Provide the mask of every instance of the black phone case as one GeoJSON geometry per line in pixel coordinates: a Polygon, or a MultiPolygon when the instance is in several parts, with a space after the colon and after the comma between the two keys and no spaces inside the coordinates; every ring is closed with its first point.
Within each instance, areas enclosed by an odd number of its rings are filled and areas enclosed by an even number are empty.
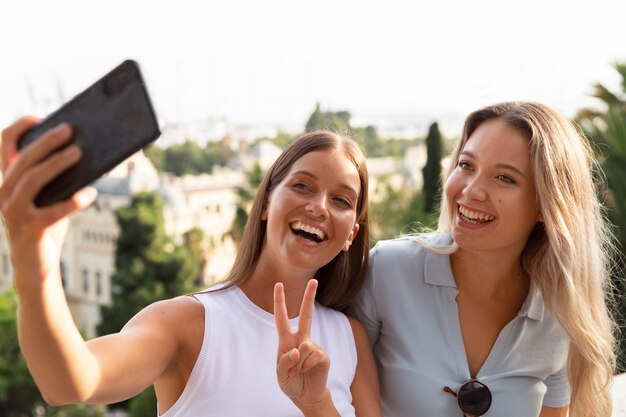
{"type": "Polygon", "coordinates": [[[35,141],[45,131],[63,122],[69,123],[73,129],[72,143],[78,144],[82,149],[83,153],[80,161],[47,184],[35,198],[35,204],[40,207],[49,205],[69,198],[77,191],[86,186],[149,143],[157,139],[161,133],[137,63],[131,60],[126,60],[106,75],[21,136],[18,145],[20,149],[35,141]]]}

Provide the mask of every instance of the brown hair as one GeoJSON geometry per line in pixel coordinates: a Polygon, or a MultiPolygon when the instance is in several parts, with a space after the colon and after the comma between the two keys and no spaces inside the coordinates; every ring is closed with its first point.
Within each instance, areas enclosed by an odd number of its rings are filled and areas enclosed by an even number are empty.
{"type": "Polygon", "coordinates": [[[249,215],[232,269],[225,277],[226,288],[243,283],[249,278],[259,259],[266,231],[266,221],[261,220],[264,204],[273,188],[282,182],[295,162],[308,153],[318,151],[339,151],[345,154],[357,169],[360,181],[360,191],[356,208],[356,221],[359,225],[359,230],[347,252],[342,251],[330,262],[318,270],[316,278],[319,282],[316,299],[324,306],[344,311],[359,291],[363,283],[367,269],[369,254],[368,175],[363,152],[357,142],[352,139],[329,131],[320,130],[301,135],[286,148],[270,168],[259,188],[249,215]]]}

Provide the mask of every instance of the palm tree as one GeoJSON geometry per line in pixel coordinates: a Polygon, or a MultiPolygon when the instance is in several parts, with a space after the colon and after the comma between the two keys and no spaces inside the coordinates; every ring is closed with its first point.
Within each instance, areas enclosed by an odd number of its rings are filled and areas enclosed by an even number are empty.
{"type": "MultiPolygon", "coordinates": [[[[612,91],[600,83],[595,84],[593,96],[601,100],[605,106],[605,111],[585,109],[578,113],[578,121],[598,153],[604,175],[601,179],[609,218],[615,227],[615,233],[621,248],[622,255],[615,263],[620,266],[616,270],[613,280],[617,302],[615,312],[619,323],[626,321],[626,174],[626,63],[616,64],[615,68],[620,75],[622,91],[612,91]]],[[[626,371],[626,329],[624,329],[619,342],[620,352],[618,352],[618,370],[626,371]]]]}

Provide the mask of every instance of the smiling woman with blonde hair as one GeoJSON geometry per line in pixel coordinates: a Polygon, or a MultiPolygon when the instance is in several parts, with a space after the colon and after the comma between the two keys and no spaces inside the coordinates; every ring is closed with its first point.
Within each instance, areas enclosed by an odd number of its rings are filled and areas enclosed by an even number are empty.
{"type": "Polygon", "coordinates": [[[371,252],[369,277],[352,311],[367,327],[380,368],[383,410],[386,416],[480,415],[507,416],[565,416],[582,417],[609,417],[611,413],[610,385],[614,366],[613,324],[605,302],[605,288],[610,281],[610,256],[615,247],[594,186],[595,158],[586,140],[570,122],[542,104],[513,102],[495,105],[471,113],[466,120],[462,136],[452,154],[446,175],[438,231],[380,243],[371,252]]]}

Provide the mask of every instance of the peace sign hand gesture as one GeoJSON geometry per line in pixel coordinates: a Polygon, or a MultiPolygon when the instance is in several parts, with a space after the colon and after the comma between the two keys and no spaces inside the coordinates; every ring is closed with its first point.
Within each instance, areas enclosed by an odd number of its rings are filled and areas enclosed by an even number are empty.
{"type": "Polygon", "coordinates": [[[310,335],[317,285],[317,280],[310,280],[307,285],[300,310],[298,330],[293,334],[290,326],[285,299],[283,284],[278,282],[274,288],[274,314],[278,336],[277,371],[278,382],[282,391],[302,410],[319,408],[330,397],[326,387],[330,363],[329,357],[321,348],[311,341],[310,335]]]}

